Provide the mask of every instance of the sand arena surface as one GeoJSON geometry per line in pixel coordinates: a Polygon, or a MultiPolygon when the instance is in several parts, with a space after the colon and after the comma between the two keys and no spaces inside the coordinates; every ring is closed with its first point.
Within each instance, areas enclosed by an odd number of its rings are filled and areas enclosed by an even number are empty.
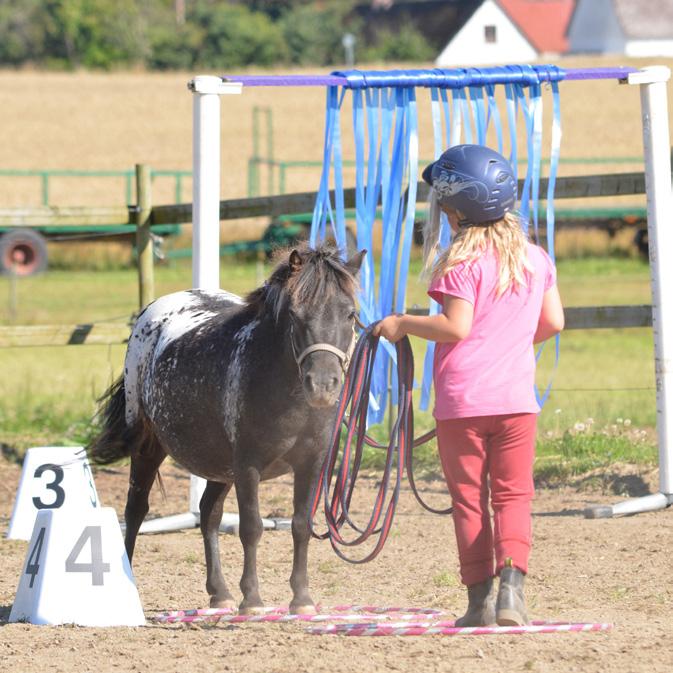
{"type": "MultiPolygon", "coordinates": [[[[614,622],[614,630],[604,633],[458,637],[436,636],[365,638],[307,635],[302,624],[182,625],[150,625],[140,628],[49,627],[6,623],[27,549],[26,542],[0,540],[4,568],[0,576],[0,671],[174,671],[181,670],[337,673],[343,671],[489,671],[668,672],[673,667],[671,561],[673,510],[611,520],[584,520],[580,511],[589,503],[614,503],[621,497],[586,488],[586,480],[573,487],[539,491],[534,506],[534,548],[526,590],[532,619],[614,622]]],[[[455,616],[462,614],[466,600],[457,575],[457,560],[451,521],[422,511],[405,488],[391,535],[381,556],[365,566],[350,566],[337,559],[327,542],[311,542],[309,564],[312,596],[326,606],[341,604],[407,605],[440,608],[455,616]]],[[[205,570],[200,533],[191,531],[139,537],[133,570],[147,617],[160,611],[206,607],[205,570]]],[[[258,551],[261,592],[268,605],[286,605],[290,598],[291,538],[289,532],[265,532],[258,551]]],[[[183,512],[187,509],[189,480],[183,471],[170,466],[163,470],[169,499],[163,502],[158,490],[152,495],[151,515],[183,512]]],[[[127,482],[127,467],[99,470],[95,476],[101,503],[123,512],[127,482]]],[[[262,485],[260,502],[262,515],[289,515],[291,504],[291,481],[285,478],[262,485]]],[[[0,458],[0,529],[6,531],[21,468],[0,458]]],[[[223,572],[236,597],[243,553],[237,538],[221,535],[223,572]]],[[[639,474],[626,469],[615,482],[636,492],[656,488],[656,473],[639,474]]],[[[354,508],[362,521],[377,482],[373,476],[360,481],[359,499],[354,508]]],[[[445,502],[442,482],[422,482],[423,491],[436,505],[445,502]]],[[[227,510],[235,510],[235,498],[231,495],[227,510]]]]}

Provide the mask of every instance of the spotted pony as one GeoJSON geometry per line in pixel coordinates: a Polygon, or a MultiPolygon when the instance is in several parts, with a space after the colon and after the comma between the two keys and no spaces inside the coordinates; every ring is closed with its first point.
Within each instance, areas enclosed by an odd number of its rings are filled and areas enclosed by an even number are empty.
{"type": "Polygon", "coordinates": [[[223,291],[190,290],[164,296],[147,307],[138,318],[129,340],[123,376],[108,390],[99,412],[103,428],[87,450],[97,464],[108,464],[124,457],[131,457],[128,498],[125,510],[127,555],[132,559],[137,533],[148,510],[148,496],[163,460],[169,455],[191,472],[208,481],[200,503],[200,526],[204,540],[210,607],[234,607],[236,603],[224,580],[220,564],[218,531],[226,496],[234,484],[240,517],[239,533],[244,552],[239,612],[251,614],[263,609],[256,570],[256,550],[263,528],[258,505],[258,482],[294,472],[294,509],[292,523],[294,554],[290,582],[293,594],[289,609],[297,614],[315,611],[307,580],[308,514],[311,490],[328,447],[343,370],[354,342],[355,298],[358,273],[365,251],[344,262],[333,247],[301,247],[284,256],[266,283],[243,299],[223,291]]]}

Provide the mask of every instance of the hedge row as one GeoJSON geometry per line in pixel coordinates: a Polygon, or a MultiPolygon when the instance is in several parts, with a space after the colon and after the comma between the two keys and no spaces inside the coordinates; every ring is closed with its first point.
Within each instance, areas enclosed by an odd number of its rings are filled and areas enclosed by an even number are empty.
{"type": "Polygon", "coordinates": [[[352,12],[353,0],[334,2],[307,2],[303,0],[278,0],[238,2],[219,0],[3,0],[0,4],[0,65],[9,66],[33,65],[60,68],[103,68],[142,66],[152,69],[190,69],[196,66],[219,69],[251,65],[267,66],[276,64],[323,65],[339,64],[344,62],[343,35],[348,31],[356,36],[356,59],[361,60],[428,60],[432,55],[432,50],[416,30],[407,27],[399,34],[379,33],[375,44],[366,44],[360,25],[352,12]]]}

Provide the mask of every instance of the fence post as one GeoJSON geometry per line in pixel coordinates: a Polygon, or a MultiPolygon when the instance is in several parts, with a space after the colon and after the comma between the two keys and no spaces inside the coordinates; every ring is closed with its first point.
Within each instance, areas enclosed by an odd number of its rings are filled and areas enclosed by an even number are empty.
{"type": "Polygon", "coordinates": [[[139,304],[141,310],[154,299],[154,273],[153,246],[150,225],[152,208],[151,181],[151,170],[148,165],[135,164],[137,202],[136,213],[136,243],[139,280],[139,304]]]}

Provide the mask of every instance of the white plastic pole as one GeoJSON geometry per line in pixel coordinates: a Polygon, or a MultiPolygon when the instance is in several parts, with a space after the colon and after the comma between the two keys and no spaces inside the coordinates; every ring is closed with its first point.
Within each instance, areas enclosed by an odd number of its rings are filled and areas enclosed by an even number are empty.
{"type": "MultiPolygon", "coordinates": [[[[220,94],[241,94],[242,83],[224,82],[221,78],[213,76],[197,76],[188,85],[193,94],[193,183],[192,288],[219,289],[219,262],[220,142],[221,107],[220,94]]],[[[199,526],[199,502],[206,484],[204,479],[190,475],[190,512],[152,520],[142,523],[139,533],[155,533],[199,526]]],[[[234,532],[238,524],[238,515],[224,513],[220,529],[225,532],[234,532]]],[[[264,528],[287,528],[284,520],[263,519],[264,528]]]]}
{"type": "Polygon", "coordinates": [[[659,493],[608,506],[591,508],[585,512],[588,517],[606,517],[662,509],[673,503],[673,237],[673,197],[671,183],[671,165],[667,93],[667,86],[671,73],[668,67],[652,66],[628,75],[628,83],[640,86],[647,203],[648,235],[652,301],[652,314],[655,360],[657,429],[659,451],[659,493]]]}
{"type": "Polygon", "coordinates": [[[649,252],[651,275],[657,409],[657,432],[659,444],[660,491],[671,499],[673,492],[673,244],[673,196],[671,186],[671,167],[667,86],[671,73],[667,67],[659,66],[645,69],[640,73],[629,78],[629,82],[640,85],[647,199],[649,252]]]}
{"type": "Polygon", "coordinates": [[[220,159],[220,135],[221,116],[220,94],[241,94],[243,85],[239,83],[223,82],[221,78],[213,76],[196,76],[189,85],[194,95],[193,102],[193,248],[192,284],[193,288],[211,289],[219,289],[219,247],[220,159]]]}

